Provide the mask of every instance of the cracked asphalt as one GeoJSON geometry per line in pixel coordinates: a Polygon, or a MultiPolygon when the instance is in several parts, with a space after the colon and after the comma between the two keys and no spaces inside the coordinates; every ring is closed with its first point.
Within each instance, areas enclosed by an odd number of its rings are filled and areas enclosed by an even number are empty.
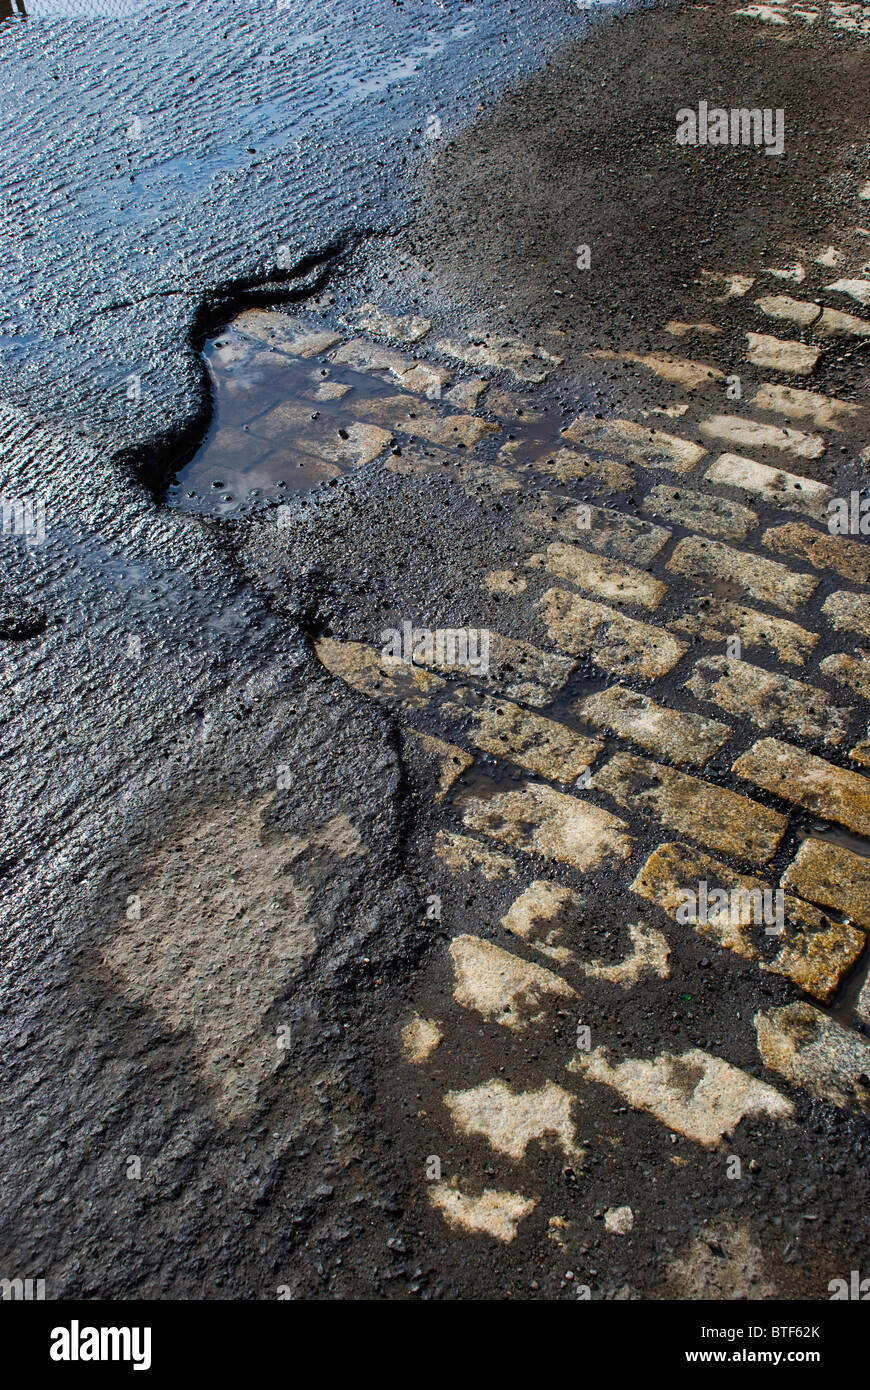
{"type": "MultiPolygon", "coordinates": [[[[542,629],[535,587],[524,590],[528,499],[549,488],[636,519],[642,491],[675,475],[557,474],[537,467],[576,416],[640,418],[714,451],[702,428],[711,411],[732,412],[717,379],[690,398],[635,359],[660,352],[665,322],[714,320],[716,340],[671,338],[670,352],[740,376],[746,396],[771,379],[867,410],[866,338],[796,332],[802,346],[822,345],[810,379],[746,361],[746,332],[792,340],[795,330],[750,308],[760,291],[861,315],[862,303],[827,290],[869,258],[857,194],[867,177],[869,36],[825,3],[815,17],[734,15],[735,5],[612,7],[478,3],[228,5],[97,3],[75,18],[37,1],[0,27],[9,66],[0,337],[0,494],[44,505],[45,540],[0,535],[2,985],[3,1072],[0,1276],[45,1277],[51,1299],[576,1298],[579,1284],[595,1299],[828,1298],[828,1281],[866,1263],[866,1078],[845,1098],[829,1077],[816,1092],[762,1062],[753,1016],[809,998],[866,1044],[854,997],[867,969],[862,938],[838,987],[819,995],[641,904],[630,880],[670,832],[650,824],[636,786],[621,811],[639,858],[588,869],[509,835],[474,805],[524,785],[516,766],[475,744],[457,780],[418,738],[469,740],[370,688],[323,643],[378,645],[382,628],[481,626],[580,662],[549,701],[494,689],[578,731],[576,704],[613,684],[613,668],[542,629]],[[167,506],[173,481],[221,426],[221,393],[201,351],[243,310],[280,310],[347,340],[363,303],[432,323],[410,353],[429,370],[485,380],[481,443],[449,450],[397,409],[377,366],[369,418],[391,443],[360,468],[337,467],[311,492],[224,517],[167,506]],[[621,1090],[573,1076],[578,1016],[619,1062],[699,1048],[768,1090],[721,1144],[698,1143],[621,1090]],[[515,1029],[457,976],[457,942],[483,941],[541,968],[533,929],[502,927],[530,880],[576,894],[575,940],[596,973],[566,965],[563,1004],[515,1029]],[[786,110],[783,158],[740,149],[676,150],[673,112],[702,100],[786,110]],[[446,350],[490,335],[552,355],[542,378],[446,350]],[[632,952],[627,928],[642,919],[668,938],[671,973],[607,978],[632,952]],[[446,856],[442,836],[465,834],[474,816],[490,844],[446,856]],[[496,1143],[491,1115],[527,1098],[496,1143]],[[820,268],[822,247],[839,249],[845,270],[820,268]],[[734,274],[758,279],[750,295],[728,292],[734,274]],[[724,1173],[732,1153],[746,1165],[739,1183],[724,1173]]],[[[865,486],[866,417],[856,413],[816,459],[761,455],[840,496],[865,486]]],[[[789,821],[772,870],[781,873],[813,827],[866,857],[868,831],[758,790],[756,804],[789,821]]],[[[754,710],[688,703],[736,730],[705,783],[747,794],[730,764],[764,729],[754,710]]],[[[827,704],[850,704],[849,747],[867,728],[867,700],[821,676],[827,704]]],[[[793,737],[841,769],[854,769],[846,749],[800,727],[793,737]]],[[[634,687],[681,711],[681,670],[634,687]]],[[[741,491],[766,527],[796,519],[741,491]]],[[[684,599],[670,561],[642,566],[684,599]]],[[[834,657],[846,640],[825,630],[812,661],[834,657]]],[[[643,458],[591,445],[592,454],[641,470],[643,458]]],[[[787,617],[822,629],[815,598],[787,617]]],[[[733,575],[710,592],[733,600],[733,575]]]]}

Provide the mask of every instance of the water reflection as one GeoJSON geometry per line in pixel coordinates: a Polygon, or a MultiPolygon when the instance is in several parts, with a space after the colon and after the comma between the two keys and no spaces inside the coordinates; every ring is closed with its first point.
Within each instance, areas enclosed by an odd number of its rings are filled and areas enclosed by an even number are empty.
{"type": "Polygon", "coordinates": [[[17,14],[23,17],[28,17],[28,13],[25,6],[24,0],[16,0],[14,5],[11,0],[0,0],[0,19],[12,17],[17,14]]]}

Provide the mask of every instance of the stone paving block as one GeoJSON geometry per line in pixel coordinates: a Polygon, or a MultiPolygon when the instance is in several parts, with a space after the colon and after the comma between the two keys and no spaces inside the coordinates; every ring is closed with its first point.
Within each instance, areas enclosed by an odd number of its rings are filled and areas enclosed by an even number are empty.
{"type": "Polygon", "coordinates": [[[834,706],[826,691],[734,658],[715,656],[699,660],[685,685],[699,700],[713,703],[738,718],[749,719],[759,727],[837,746],[845,739],[853,710],[834,706]]]}
{"type": "Polygon", "coordinates": [[[857,316],[830,308],[826,308],[813,328],[814,336],[824,338],[855,337],[865,337],[870,336],[870,322],[857,316]]]}
{"type": "Polygon", "coordinates": [[[310,320],[285,314],[279,311],[252,309],[244,312],[233,321],[232,327],[256,339],[267,343],[292,356],[308,358],[324,353],[341,340],[341,335],[333,331],[314,328],[310,320]]]}
{"type": "Polygon", "coordinates": [[[578,545],[554,540],[548,545],[545,553],[530,556],[525,563],[528,569],[541,571],[605,602],[636,605],[651,611],[657,609],[667,592],[667,585],[646,572],[628,564],[585,550],[578,545]]]}
{"type": "Polygon", "coordinates": [[[714,1148],[725,1138],[731,1138],[742,1120],[749,1118],[787,1120],[795,1114],[793,1104],[773,1088],[710,1053],[694,1048],[680,1054],[665,1053],[657,1057],[628,1059],[611,1063],[607,1049],[597,1048],[569,1062],[569,1071],[586,1079],[610,1087],[633,1108],[650,1113],[668,1128],[705,1147],[714,1148]]]}
{"type": "Polygon", "coordinates": [[[725,374],[720,370],[710,365],[672,356],[668,354],[640,353],[629,351],[616,351],[600,349],[586,353],[591,359],[619,361],[644,366],[662,379],[691,391],[711,381],[724,380],[725,374]]]}
{"type": "Polygon", "coordinates": [[[500,1079],[494,1079],[467,1090],[448,1092],[443,1099],[455,1128],[463,1134],[483,1136],[494,1151],[516,1161],[523,1159],[530,1144],[543,1142],[548,1147],[557,1147],[568,1161],[581,1163],[585,1153],[578,1141],[574,1117],[578,1098],[549,1080],[535,1091],[517,1092],[500,1079]]]}
{"type": "Polygon", "coordinates": [[[817,392],[765,382],[750,402],[757,408],[785,414],[790,418],[807,419],[819,428],[843,430],[863,412],[857,404],[836,399],[817,392]]]}
{"type": "Polygon", "coordinates": [[[384,659],[377,649],[366,644],[322,638],[315,643],[315,651],[320,661],[330,672],[361,693],[377,700],[395,700],[412,709],[424,708],[447,688],[447,682],[420,667],[406,663],[397,664],[384,659]]]}
{"type": "Polygon", "coordinates": [[[792,340],[783,340],[770,335],[747,332],[746,336],[747,342],[747,357],[752,364],[769,370],[775,370],[790,374],[808,375],[813,372],[817,364],[821,349],[792,340]]]}
{"type": "Polygon", "coordinates": [[[434,844],[434,852],[454,873],[467,872],[479,872],[487,882],[516,877],[519,871],[518,861],[494,849],[491,845],[454,832],[439,831],[434,844]]]}
{"type": "Polygon", "coordinates": [[[765,531],[762,543],[775,552],[805,561],[818,569],[830,570],[844,578],[861,583],[870,583],[870,545],[818,530],[804,523],[789,523],[765,531]]]}
{"type": "Polygon", "coordinates": [[[509,371],[516,379],[530,383],[541,383],[563,360],[560,356],[553,354],[539,345],[531,345],[518,339],[490,333],[483,332],[467,340],[445,339],[437,343],[438,351],[476,368],[499,368],[509,371]]]}
{"type": "Polygon", "coordinates": [[[463,1007],[475,1011],[487,1020],[497,1023],[513,1031],[522,1031],[531,1025],[543,1021],[555,1005],[554,1001],[573,999],[576,992],[561,977],[544,968],[505,951],[493,943],[472,935],[454,937],[450,945],[455,977],[454,998],[463,1007]]]}
{"type": "Polygon", "coordinates": [[[498,431],[498,426],[472,415],[457,413],[440,413],[427,402],[409,399],[407,395],[390,397],[373,397],[368,400],[358,399],[355,404],[355,413],[363,419],[384,427],[392,434],[399,432],[446,447],[462,445],[471,449],[487,436],[498,431]]]}
{"type": "Polygon", "coordinates": [[[838,653],[829,656],[820,663],[819,669],[825,675],[841,684],[849,687],[865,700],[870,700],[870,656],[860,653],[853,655],[838,653]]]}
{"type": "Polygon", "coordinates": [[[464,750],[451,743],[418,730],[408,729],[404,734],[419,750],[425,760],[434,766],[438,777],[438,791],[435,797],[436,802],[441,801],[463,773],[473,765],[473,757],[464,750]]]}
{"type": "Polygon", "coordinates": [[[733,764],[733,771],[742,778],[784,799],[800,805],[822,818],[842,825],[860,835],[870,838],[870,780],[852,771],[843,769],[817,756],[775,739],[767,738],[757,742],[733,764]]]}
{"type": "Polygon", "coordinates": [[[431,331],[431,320],[417,315],[395,314],[371,302],[366,302],[339,321],[358,330],[402,342],[411,343],[418,342],[431,331]]]}
{"type": "Polygon", "coordinates": [[[689,601],[682,616],[668,624],[673,628],[710,642],[721,642],[737,636],[745,647],[761,646],[775,653],[783,660],[796,665],[803,665],[819,640],[818,635],[808,631],[790,620],[756,611],[729,600],[701,597],[689,601]]]}
{"type": "Polygon", "coordinates": [[[575,952],[568,943],[576,940],[578,925],[583,920],[584,900],[571,889],[564,885],[544,880],[534,880],[514,901],[500,922],[505,930],[518,937],[544,955],[563,965],[576,961],[575,952]]]}
{"type": "Polygon", "coordinates": [[[485,1189],[478,1197],[465,1193],[452,1183],[442,1182],[428,1188],[429,1201],[451,1227],[473,1234],[485,1234],[508,1245],[515,1239],[519,1225],[537,1206],[537,1200],[514,1192],[496,1189],[485,1189]]]}
{"type": "Polygon", "coordinates": [[[840,590],[829,595],[822,606],[822,611],[837,630],[845,630],[855,632],[870,638],[870,595],[854,593],[840,590]]]}
{"type": "Polygon", "coordinates": [[[627,617],[612,608],[583,599],[565,590],[554,588],[544,594],[538,605],[542,620],[550,638],[565,651],[577,656],[589,655],[601,669],[613,675],[653,679],[670,671],[685,653],[689,645],[662,629],[627,617]]]}
{"type": "Polygon", "coordinates": [[[800,1002],[757,1013],[754,1020],[760,1054],[766,1066],[782,1076],[793,1085],[818,1098],[840,1107],[860,1112],[866,1111],[870,1097],[870,1042],[855,1030],[844,1027],[828,1015],[808,1003],[800,1002]]]}
{"type": "Polygon", "coordinates": [[[725,545],[718,541],[697,537],[686,537],[678,543],[666,565],[669,570],[684,575],[697,584],[718,585],[729,583],[751,598],[792,612],[805,604],[815,591],[818,579],[794,572],[784,565],[725,545]]]}
{"type": "Polygon", "coordinates": [[[608,812],[540,783],[527,782],[522,789],[499,793],[489,798],[471,798],[466,804],[462,821],[468,828],[485,834],[511,848],[568,864],[582,872],[626,859],[631,851],[631,841],[626,823],[608,812]]]}
{"type": "Polygon", "coordinates": [[[608,458],[598,459],[564,447],[549,453],[535,452],[533,457],[523,457],[530,454],[529,446],[517,440],[503,446],[498,456],[502,463],[549,475],[561,483],[582,482],[587,491],[609,498],[612,493],[634,491],[636,480],[633,470],[623,462],[608,458]]]}
{"type": "Polygon", "coordinates": [[[825,288],[830,292],[843,293],[853,298],[866,307],[870,304],[870,280],[858,278],[841,278],[825,288]]]}
{"type": "Polygon", "coordinates": [[[822,483],[733,454],[722,454],[705,473],[706,481],[734,488],[782,508],[803,513],[818,519],[826,519],[828,502],[834,495],[833,490],[822,483]]]}
{"type": "Polygon", "coordinates": [[[663,484],[653,488],[643,499],[642,510],[652,515],[658,516],[693,531],[700,531],[719,539],[741,541],[758,525],[758,514],[739,503],[683,487],[675,487],[663,484]]]}
{"type": "Polygon", "coordinates": [[[781,920],[777,920],[776,890],[757,877],[739,873],[712,857],[681,843],[665,843],[651,854],[631,885],[632,891],[655,903],[681,924],[691,923],[700,935],[771,973],[780,974],[824,1003],[833,997],[862,954],[866,939],[863,932],[851,925],[831,922],[822,912],[790,894],[783,893],[781,920]],[[767,956],[761,946],[772,941],[779,947],[775,955],[767,956]],[[686,890],[695,895],[690,901],[686,890]]]}
{"type": "Polygon", "coordinates": [[[618,752],[594,775],[592,786],[612,797],[618,804],[631,812],[648,816],[677,833],[699,841],[709,848],[762,864],[772,857],[787,827],[787,818],[742,795],[632,754],[618,752]]]}
{"type": "Polygon", "coordinates": [[[507,700],[477,695],[466,689],[458,698],[442,706],[443,714],[463,723],[465,736],[476,748],[506,759],[535,775],[570,784],[587,768],[604,746],[600,740],[583,736],[561,723],[530,712],[507,700]]]}
{"type": "Polygon", "coordinates": [[[331,354],[331,360],[338,365],[345,365],[358,372],[377,371],[388,371],[405,389],[438,398],[452,379],[451,373],[444,369],[416,359],[393,349],[363,338],[357,338],[344,343],[331,354]]]}
{"type": "Polygon", "coordinates": [[[783,295],[767,295],[754,300],[755,305],[765,316],[793,323],[805,328],[821,315],[821,307],[817,304],[783,295]]]}
{"type": "Polygon", "coordinates": [[[682,474],[691,470],[706,452],[703,447],[680,437],[652,429],[648,426],[631,420],[614,418],[599,420],[592,416],[579,415],[563,433],[564,439],[603,451],[628,450],[631,461],[648,468],[662,468],[682,474]]]}
{"type": "Polygon", "coordinates": [[[657,756],[696,766],[703,766],[730,736],[731,730],[727,724],[700,715],[668,709],[642,694],[622,685],[616,685],[586,698],[577,704],[576,711],[580,718],[639,745],[657,756]]]}
{"type": "Polygon", "coordinates": [[[416,1016],[402,1029],[402,1043],[405,1060],[412,1064],[417,1065],[425,1063],[436,1050],[443,1038],[442,1029],[433,1021],[416,1016]]]}
{"type": "Polygon", "coordinates": [[[825,840],[809,837],[803,841],[795,858],[782,875],[781,884],[811,902],[843,912],[861,926],[870,930],[870,858],[825,840]]]}
{"type": "Polygon", "coordinates": [[[743,448],[762,449],[793,453],[798,458],[813,460],[819,458],[824,454],[826,446],[824,438],[788,428],[784,428],[737,416],[715,415],[701,422],[699,426],[700,433],[712,439],[743,448]]]}
{"type": "Polygon", "coordinates": [[[642,567],[648,565],[668,542],[672,533],[667,529],[608,508],[579,503],[560,495],[543,493],[534,498],[533,506],[522,514],[521,520],[535,533],[564,541],[577,541],[586,548],[642,567]]]}

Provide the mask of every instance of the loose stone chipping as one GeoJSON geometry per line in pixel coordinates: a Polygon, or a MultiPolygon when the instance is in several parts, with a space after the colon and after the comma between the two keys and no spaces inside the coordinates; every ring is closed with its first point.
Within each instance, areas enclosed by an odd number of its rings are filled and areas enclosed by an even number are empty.
{"type": "Polygon", "coordinates": [[[821,912],[789,894],[784,895],[781,935],[776,922],[763,924],[765,903],[772,908],[775,891],[763,880],[737,872],[721,862],[684,844],[670,843],[660,845],[642,867],[630,889],[658,905],[681,924],[692,924],[700,935],[771,972],[785,977],[824,1003],[832,997],[860,957],[865,945],[863,932],[851,926],[830,922],[821,912]],[[759,945],[766,940],[782,941],[776,956],[766,959],[759,945]],[[686,890],[691,890],[695,899],[688,899],[686,890]]]}
{"type": "Polygon", "coordinates": [[[728,725],[700,715],[667,709],[647,696],[621,685],[615,685],[578,703],[575,710],[580,718],[637,744],[658,756],[702,767],[730,736],[731,730],[728,725]]]}
{"type": "Polygon", "coordinates": [[[581,1163],[585,1152],[578,1143],[573,1113],[577,1098],[551,1081],[545,1082],[538,1090],[517,1093],[501,1080],[494,1079],[468,1090],[447,1092],[444,1101],[456,1129],[463,1133],[482,1135],[494,1151],[517,1162],[523,1159],[530,1144],[540,1141],[559,1148],[572,1164],[581,1163]]]}
{"type": "Polygon", "coordinates": [[[732,770],[742,778],[774,794],[799,805],[823,818],[843,825],[857,834],[870,838],[870,781],[859,774],[836,766],[817,756],[772,738],[760,740],[734,762],[732,770]]]}
{"type": "Polygon", "coordinates": [[[855,853],[843,847],[817,838],[809,837],[801,845],[795,858],[780,878],[781,884],[811,902],[846,913],[853,921],[870,931],[870,858],[855,853]]]}
{"type": "Polygon", "coordinates": [[[632,1107],[649,1113],[672,1130],[705,1147],[714,1148],[724,1138],[731,1138],[741,1122],[748,1118],[787,1120],[794,1116],[794,1106],[775,1089],[703,1050],[695,1048],[678,1055],[666,1053],[651,1059],[629,1059],[611,1065],[606,1048],[598,1048],[569,1063],[568,1071],[612,1088],[632,1107]]]}
{"type": "Polygon", "coordinates": [[[613,675],[653,679],[670,671],[687,651],[689,645],[662,629],[627,617],[610,607],[582,599],[564,589],[552,588],[547,591],[537,605],[548,636],[563,650],[577,656],[589,656],[603,670],[613,675]]]}
{"type": "Polygon", "coordinates": [[[818,634],[810,632],[790,620],[756,611],[731,601],[707,597],[690,600],[682,617],[671,622],[671,627],[711,642],[724,642],[736,635],[743,645],[751,647],[760,646],[773,652],[781,659],[797,665],[803,665],[819,640],[818,634]]]}
{"type": "Polygon", "coordinates": [[[526,562],[527,568],[544,570],[550,576],[572,584],[578,589],[605,601],[637,605],[651,611],[657,609],[667,592],[667,586],[651,575],[632,566],[582,549],[577,545],[556,541],[549,544],[545,553],[531,556],[526,562]]]}
{"type": "Polygon", "coordinates": [[[843,578],[861,583],[870,583],[870,546],[857,541],[819,531],[803,523],[789,523],[766,530],[762,537],[763,544],[778,553],[802,560],[820,570],[832,570],[843,578]]]}
{"type": "Polygon", "coordinates": [[[681,474],[689,471],[705,454],[705,448],[680,437],[652,429],[645,425],[631,420],[614,418],[603,420],[581,415],[563,432],[564,439],[603,451],[629,450],[632,461],[649,468],[664,468],[681,474]]]}
{"type": "Polygon", "coordinates": [[[860,652],[854,656],[842,653],[832,654],[821,662],[819,668],[822,673],[841,684],[849,687],[865,700],[870,700],[870,656],[860,652]]]}
{"type": "Polygon", "coordinates": [[[443,1039],[442,1029],[435,1021],[416,1016],[402,1029],[402,1042],[405,1058],[410,1063],[417,1065],[425,1063],[433,1054],[443,1039]]]}
{"type": "Polygon", "coordinates": [[[751,403],[758,408],[783,414],[791,418],[808,419],[819,428],[842,430],[856,419],[862,412],[861,407],[855,403],[838,400],[819,393],[767,382],[758,390],[751,403]]]}
{"type": "Polygon", "coordinates": [[[770,335],[748,332],[746,336],[748,348],[747,353],[748,360],[754,365],[767,369],[798,375],[809,375],[815,370],[820,354],[821,349],[790,340],[782,340],[770,335]]]}
{"type": "Polygon", "coordinates": [[[650,564],[670,538],[671,532],[667,529],[603,507],[578,503],[561,495],[542,493],[535,498],[533,506],[521,516],[531,530],[558,540],[580,542],[586,548],[642,567],[650,564]]]}
{"type": "Polygon", "coordinates": [[[532,713],[509,701],[475,696],[471,691],[463,691],[460,698],[443,706],[443,713],[465,723],[465,735],[478,749],[506,758],[531,773],[565,783],[573,782],[591,763],[604,746],[600,740],[582,736],[561,723],[532,713]]]}
{"type": "Polygon", "coordinates": [[[720,542],[697,537],[686,537],[678,543],[667,563],[667,569],[682,574],[697,584],[731,583],[751,598],[793,612],[806,603],[817,588],[818,580],[810,576],[795,573],[783,565],[727,546],[720,542]]]}
{"type": "Polygon", "coordinates": [[[604,1216],[604,1222],[605,1230],[610,1234],[622,1236],[629,1235],[633,1229],[634,1223],[634,1214],[630,1206],[625,1205],[618,1207],[608,1208],[604,1216]]]}
{"type": "Polygon", "coordinates": [[[856,1031],[842,1026],[828,1015],[808,1003],[799,1002],[756,1014],[754,1021],[760,1053],[765,1065],[782,1076],[793,1085],[829,1103],[855,1111],[866,1111],[870,1098],[870,1042],[856,1031]]]}
{"type": "Polygon", "coordinates": [[[515,1239],[519,1225],[537,1206],[537,1201],[513,1192],[486,1188],[481,1195],[475,1197],[448,1183],[440,1183],[429,1188],[429,1201],[450,1226],[474,1234],[486,1234],[508,1245],[515,1239]]]}
{"type": "Polygon", "coordinates": [[[440,831],[435,839],[434,852],[454,873],[465,872],[479,872],[486,882],[516,877],[520,869],[516,860],[473,838],[452,832],[440,831]]]}
{"type": "Polygon", "coordinates": [[[643,498],[642,509],[649,514],[662,517],[689,530],[698,531],[720,539],[742,541],[758,524],[757,514],[741,504],[687,488],[658,485],[643,498]]]}
{"type": "Polygon", "coordinates": [[[710,848],[763,864],[772,857],[787,827],[785,817],[741,795],[629,753],[617,753],[593,778],[592,787],[608,794],[622,807],[648,816],[677,833],[696,839],[710,848]]]}
{"type": "Polygon", "coordinates": [[[692,676],[684,685],[698,700],[713,703],[737,718],[750,720],[759,727],[814,741],[818,740],[836,747],[842,743],[848,732],[852,709],[834,706],[824,690],[724,655],[700,659],[695,665],[692,676]]]}
{"type": "Polygon", "coordinates": [[[575,991],[560,977],[542,967],[524,960],[481,938],[464,935],[454,938],[450,945],[456,981],[454,996],[460,1006],[477,1012],[484,1018],[514,1031],[521,1031],[545,1019],[556,1001],[575,998],[575,991]]]}
{"type": "Polygon", "coordinates": [[[581,872],[630,857],[631,841],[626,823],[614,815],[543,784],[527,782],[522,790],[499,793],[487,799],[471,798],[466,805],[463,820],[467,828],[480,831],[512,848],[569,864],[581,872]]]}
{"type": "Polygon", "coordinates": [[[856,632],[870,639],[870,595],[839,590],[829,595],[822,606],[822,611],[835,629],[856,632]]]}
{"type": "Polygon", "coordinates": [[[824,454],[826,446],[823,437],[783,428],[737,416],[715,415],[701,422],[698,430],[705,436],[737,447],[755,449],[768,449],[780,452],[789,452],[802,459],[815,460],[824,454]]]}
{"type": "Polygon", "coordinates": [[[834,494],[832,489],[821,483],[732,454],[722,454],[705,473],[706,481],[734,488],[786,509],[803,513],[818,519],[827,517],[827,503],[834,494]]]}

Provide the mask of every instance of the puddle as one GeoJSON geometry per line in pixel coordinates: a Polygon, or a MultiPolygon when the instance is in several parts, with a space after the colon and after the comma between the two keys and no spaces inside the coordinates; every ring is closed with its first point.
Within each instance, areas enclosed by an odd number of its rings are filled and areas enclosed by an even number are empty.
{"type": "MultiPolygon", "coordinates": [[[[232,326],[207,343],[205,353],[212,381],[214,411],[209,431],[198,452],[169,487],[166,500],[171,507],[223,517],[238,516],[263,505],[307,493],[347,471],[383,453],[390,441],[376,434],[361,435],[355,405],[360,400],[397,395],[398,387],[381,373],[364,374],[331,363],[327,352],[301,359],[252,338],[232,326]]],[[[324,328],[319,321],[307,325],[315,332],[324,328]]]]}

